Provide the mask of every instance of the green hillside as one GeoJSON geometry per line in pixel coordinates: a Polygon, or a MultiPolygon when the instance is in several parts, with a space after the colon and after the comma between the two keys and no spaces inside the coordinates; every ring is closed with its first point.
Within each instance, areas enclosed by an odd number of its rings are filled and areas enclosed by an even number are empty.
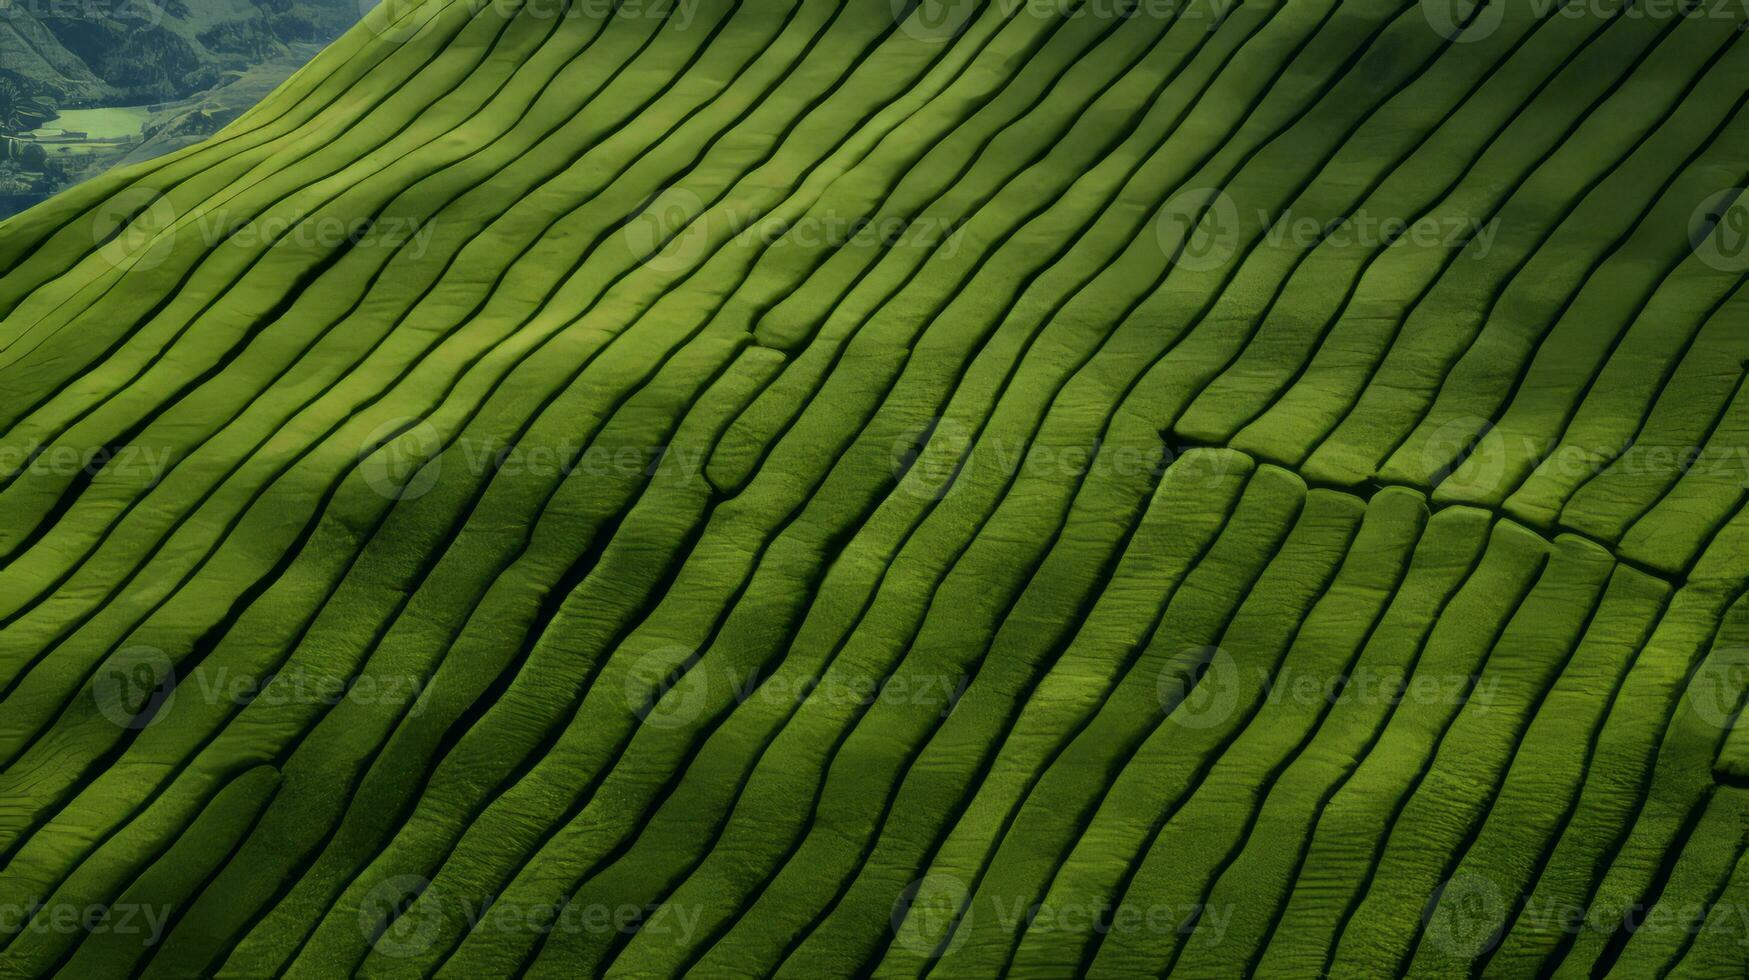
{"type": "Polygon", "coordinates": [[[207,142],[83,185],[0,226],[0,975],[8,977],[1077,977],[1745,977],[1749,964],[1749,316],[1749,8],[1721,0],[907,0],[429,0],[383,5],[269,98],[207,142]]]}

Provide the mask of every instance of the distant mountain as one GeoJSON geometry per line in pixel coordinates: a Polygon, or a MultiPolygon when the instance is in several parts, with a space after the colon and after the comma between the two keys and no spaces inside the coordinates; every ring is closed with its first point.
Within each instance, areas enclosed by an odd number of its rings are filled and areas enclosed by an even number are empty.
{"type": "Polygon", "coordinates": [[[247,109],[360,17],[359,0],[0,0],[0,219],[33,205],[54,193],[122,163],[146,159],[202,139],[247,109]],[[85,139],[79,133],[39,133],[64,111],[143,106],[152,108],[137,132],[107,139],[85,139]]]}
{"type": "Polygon", "coordinates": [[[227,71],[242,70],[284,52],[290,44],[328,42],[357,20],[359,8],[355,0],[203,0],[197,4],[171,0],[0,0],[0,70],[38,95],[69,103],[143,104],[184,98],[219,84],[227,71]]]}

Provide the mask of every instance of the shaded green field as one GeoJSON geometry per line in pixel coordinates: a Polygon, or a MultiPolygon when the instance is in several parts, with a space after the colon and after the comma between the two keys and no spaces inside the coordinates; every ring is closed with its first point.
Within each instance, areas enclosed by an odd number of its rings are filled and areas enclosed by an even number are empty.
{"type": "Polygon", "coordinates": [[[1749,9],[1719,0],[1687,5],[1546,0],[938,0],[430,1],[381,7],[271,97],[207,143],[95,180],[0,226],[0,976],[1464,976],[1744,977],[1749,960],[1749,298],[1749,9]]]}

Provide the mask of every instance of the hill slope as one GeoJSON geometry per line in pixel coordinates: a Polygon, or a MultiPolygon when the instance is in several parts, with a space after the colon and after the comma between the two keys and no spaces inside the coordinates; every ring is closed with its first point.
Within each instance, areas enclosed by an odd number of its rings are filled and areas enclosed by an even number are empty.
{"type": "Polygon", "coordinates": [[[1739,719],[1749,684],[1749,309],[1740,293],[1749,264],[1749,45],[1740,4],[1604,12],[1580,5],[1382,0],[865,4],[802,0],[547,5],[438,0],[377,10],[271,97],[210,141],[82,186],[0,227],[0,971],[15,976],[668,975],[1742,975],[1749,950],[1749,735],[1739,719]]]}

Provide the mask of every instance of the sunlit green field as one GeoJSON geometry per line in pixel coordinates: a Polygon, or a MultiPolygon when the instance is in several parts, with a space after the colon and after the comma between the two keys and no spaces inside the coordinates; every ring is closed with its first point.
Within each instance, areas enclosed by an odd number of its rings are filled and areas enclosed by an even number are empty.
{"type": "Polygon", "coordinates": [[[207,142],[81,186],[0,226],[0,976],[886,977],[1743,977],[1749,965],[1749,393],[1749,13],[1741,4],[1515,0],[883,0],[420,0],[383,6],[254,110],[207,142]]]}

